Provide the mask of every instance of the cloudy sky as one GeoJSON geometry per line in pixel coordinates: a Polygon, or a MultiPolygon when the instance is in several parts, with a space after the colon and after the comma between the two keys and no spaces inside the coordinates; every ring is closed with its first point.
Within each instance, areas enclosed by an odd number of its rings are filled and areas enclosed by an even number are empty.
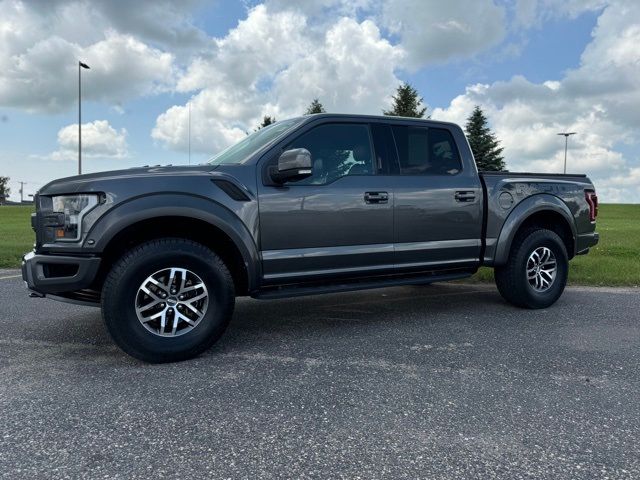
{"type": "Polygon", "coordinates": [[[317,96],[329,111],[380,114],[400,82],[409,81],[421,92],[432,118],[463,123],[475,104],[482,106],[503,144],[509,170],[562,172],[564,140],[555,133],[568,130],[579,132],[570,141],[568,171],[588,173],[596,183],[600,197],[604,202],[640,202],[640,1],[634,0],[356,0],[178,1],[70,0],[30,1],[0,0],[0,175],[10,175],[15,200],[18,180],[24,181],[27,194],[53,178],[72,175],[77,171],[77,62],[79,58],[92,68],[83,72],[83,161],[85,172],[124,168],[147,164],[188,164],[188,111],[191,106],[191,163],[199,163],[252,130],[266,113],[280,119],[301,114],[312,99],[317,96]]]}

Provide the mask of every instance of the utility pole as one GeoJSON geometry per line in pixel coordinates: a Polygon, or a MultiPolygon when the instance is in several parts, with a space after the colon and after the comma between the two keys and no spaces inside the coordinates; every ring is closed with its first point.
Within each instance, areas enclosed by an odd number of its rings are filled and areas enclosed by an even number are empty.
{"type": "Polygon", "coordinates": [[[188,107],[188,158],[189,166],[191,163],[191,103],[189,100],[188,107]]]}
{"type": "Polygon", "coordinates": [[[78,174],[80,175],[82,172],[81,147],[81,72],[82,68],[87,69],[91,69],[88,65],[78,60],[78,123],[79,135],[78,137],[79,141],[78,146],[78,174]]]}
{"type": "Polygon", "coordinates": [[[567,160],[567,156],[568,140],[569,136],[574,135],[578,132],[563,132],[557,134],[565,137],[565,144],[564,165],[564,169],[563,173],[566,174],[567,160]]]}
{"type": "Polygon", "coordinates": [[[27,182],[20,181],[20,187],[19,191],[20,195],[20,202],[22,205],[23,201],[23,185],[27,182]]]}

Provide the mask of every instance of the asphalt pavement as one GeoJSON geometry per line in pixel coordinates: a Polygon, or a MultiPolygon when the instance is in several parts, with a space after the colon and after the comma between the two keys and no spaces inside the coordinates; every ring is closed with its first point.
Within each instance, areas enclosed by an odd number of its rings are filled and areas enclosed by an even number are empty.
{"type": "Polygon", "coordinates": [[[640,289],[569,288],[554,307],[534,312],[506,305],[492,285],[454,284],[396,288],[271,301],[239,299],[231,326],[219,343],[196,360],[166,365],[148,365],[130,358],[112,344],[97,309],[29,298],[16,271],[0,271],[0,478],[364,478],[509,478],[616,478],[640,478],[640,289]]]}

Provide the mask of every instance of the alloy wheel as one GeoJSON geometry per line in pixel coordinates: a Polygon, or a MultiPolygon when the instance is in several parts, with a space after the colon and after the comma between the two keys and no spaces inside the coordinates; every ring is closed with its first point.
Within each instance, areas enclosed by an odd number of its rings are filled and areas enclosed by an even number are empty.
{"type": "Polygon", "coordinates": [[[157,271],[145,279],[138,289],[135,300],[135,311],[138,319],[145,328],[153,334],[165,337],[176,337],[187,333],[197,327],[204,317],[207,311],[209,300],[209,295],[206,285],[198,275],[188,269],[172,267],[157,271]]]}
{"type": "Polygon", "coordinates": [[[538,247],[532,252],[528,258],[526,266],[527,278],[530,285],[536,292],[544,292],[551,288],[555,280],[557,273],[557,262],[554,254],[548,247],[538,247]]]}

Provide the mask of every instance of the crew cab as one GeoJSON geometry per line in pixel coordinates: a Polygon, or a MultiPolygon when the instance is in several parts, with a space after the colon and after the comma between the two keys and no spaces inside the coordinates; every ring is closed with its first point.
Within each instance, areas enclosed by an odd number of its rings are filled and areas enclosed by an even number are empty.
{"type": "Polygon", "coordinates": [[[188,359],[207,349],[222,335],[230,319],[237,295],[265,299],[460,279],[474,274],[480,266],[494,267],[497,288],[508,302],[524,308],[546,308],[553,304],[565,290],[570,258],[585,253],[599,241],[596,231],[597,195],[587,176],[478,171],[463,130],[455,124],[412,118],[327,114],[318,114],[281,121],[253,133],[200,166],[155,166],[83,175],[53,181],[38,191],[32,224],[37,236],[34,250],[23,257],[22,275],[33,296],[102,307],[104,321],[115,342],[129,354],[151,363],[188,359]]]}

